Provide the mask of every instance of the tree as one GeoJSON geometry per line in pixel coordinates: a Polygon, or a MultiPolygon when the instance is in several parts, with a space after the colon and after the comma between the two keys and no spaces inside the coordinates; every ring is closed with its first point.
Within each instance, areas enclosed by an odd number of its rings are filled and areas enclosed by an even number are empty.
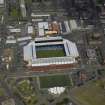
{"type": "Polygon", "coordinates": [[[16,9],[17,8],[12,8],[11,13],[10,11],[10,16],[12,16],[12,17],[17,19],[20,18],[21,15],[20,10],[16,9]]]}
{"type": "Polygon", "coordinates": [[[97,4],[103,4],[104,2],[103,1],[105,0],[96,0],[97,4]]]}
{"type": "Polygon", "coordinates": [[[32,2],[32,0],[26,0],[24,1],[28,4],[31,4],[32,2]]]}

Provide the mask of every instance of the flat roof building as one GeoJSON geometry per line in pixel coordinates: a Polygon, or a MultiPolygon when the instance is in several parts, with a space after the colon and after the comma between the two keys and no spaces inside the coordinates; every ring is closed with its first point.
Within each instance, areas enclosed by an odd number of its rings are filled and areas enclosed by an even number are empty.
{"type": "Polygon", "coordinates": [[[34,31],[33,26],[28,26],[28,34],[33,34],[34,31]]]}
{"type": "Polygon", "coordinates": [[[3,8],[5,5],[5,0],[0,0],[0,8],[3,8]]]}
{"type": "Polygon", "coordinates": [[[0,5],[3,5],[4,4],[4,0],[0,0],[0,5]]]}
{"type": "Polygon", "coordinates": [[[58,95],[59,95],[65,91],[65,88],[63,87],[52,87],[54,88],[49,88],[48,90],[51,94],[58,95]]]}

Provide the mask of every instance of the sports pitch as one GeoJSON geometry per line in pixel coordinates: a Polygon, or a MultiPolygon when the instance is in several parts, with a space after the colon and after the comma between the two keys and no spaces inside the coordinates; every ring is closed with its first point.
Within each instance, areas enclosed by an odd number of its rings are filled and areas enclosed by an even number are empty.
{"type": "Polygon", "coordinates": [[[45,76],[39,77],[40,83],[40,88],[45,88],[58,87],[59,86],[60,87],[64,86],[63,87],[67,86],[71,86],[71,80],[69,76],[70,75],[55,75],[51,76],[45,76]]]}
{"type": "Polygon", "coordinates": [[[42,51],[36,51],[37,58],[43,58],[56,57],[60,57],[65,56],[65,54],[63,50],[44,50],[42,51]]]}
{"type": "Polygon", "coordinates": [[[36,47],[36,54],[37,58],[43,58],[56,57],[61,57],[66,56],[64,46],[62,45],[50,45],[48,46],[49,45],[45,46],[36,47]]]}

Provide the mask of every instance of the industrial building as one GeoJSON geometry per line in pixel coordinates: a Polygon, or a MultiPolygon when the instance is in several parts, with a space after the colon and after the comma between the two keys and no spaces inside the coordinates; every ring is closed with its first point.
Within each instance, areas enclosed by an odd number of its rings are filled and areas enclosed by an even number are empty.
{"type": "Polygon", "coordinates": [[[57,21],[55,21],[50,23],[46,22],[39,22],[38,24],[38,28],[39,36],[41,37],[49,35],[49,36],[54,35],[56,35],[60,33],[60,29],[59,25],[57,21]]]}
{"type": "Polygon", "coordinates": [[[54,69],[59,69],[59,71],[62,67],[62,69],[65,68],[76,67],[74,66],[78,63],[76,59],[77,57],[78,59],[79,55],[76,45],[76,44],[68,40],[64,39],[61,37],[45,37],[41,38],[37,38],[33,41],[31,41],[28,45],[24,46],[23,53],[24,51],[24,61],[27,61],[28,63],[28,65],[27,66],[31,68],[31,70],[41,71],[45,71],[51,69],[49,70],[56,68],[54,69]]]}

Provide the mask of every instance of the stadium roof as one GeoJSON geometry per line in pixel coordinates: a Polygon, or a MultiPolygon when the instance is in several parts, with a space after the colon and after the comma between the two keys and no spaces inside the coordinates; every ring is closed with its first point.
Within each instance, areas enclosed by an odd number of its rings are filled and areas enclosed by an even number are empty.
{"type": "MultiPolygon", "coordinates": [[[[27,46],[24,47],[24,60],[27,61],[28,61],[30,67],[31,66],[41,66],[54,65],[65,64],[69,64],[76,63],[76,59],[75,58],[79,56],[77,48],[75,43],[72,42],[65,39],[63,39],[60,37],[46,37],[42,38],[36,38],[35,41],[34,41],[30,42],[27,46]],[[37,52],[43,54],[44,56],[42,49],[44,49],[44,53],[46,52],[47,55],[49,52],[49,50],[52,45],[57,47],[56,48],[56,49],[57,50],[53,51],[51,48],[52,52],[57,52],[55,51],[59,50],[59,48],[57,48],[58,46],[56,45],[62,45],[64,46],[64,50],[62,47],[62,49],[60,48],[61,51],[65,50],[64,51],[66,55],[67,56],[60,56],[62,57],[55,55],[55,57],[42,58],[38,58],[37,53],[37,52]],[[40,48],[40,46],[48,46],[47,50],[46,47],[42,48],[41,51],[38,52],[36,48],[36,46],[40,48]],[[37,42],[36,41],[40,41],[39,43],[35,43],[37,42]],[[53,42],[50,40],[54,40],[54,42],[53,42]],[[45,41],[49,41],[50,42],[45,42],[45,41]],[[40,43],[41,42],[42,40],[42,43],[40,43]],[[59,40],[61,41],[58,41],[59,40]]],[[[58,51],[58,54],[62,53],[58,51]]],[[[51,51],[50,52],[51,54],[51,51]]]]}

